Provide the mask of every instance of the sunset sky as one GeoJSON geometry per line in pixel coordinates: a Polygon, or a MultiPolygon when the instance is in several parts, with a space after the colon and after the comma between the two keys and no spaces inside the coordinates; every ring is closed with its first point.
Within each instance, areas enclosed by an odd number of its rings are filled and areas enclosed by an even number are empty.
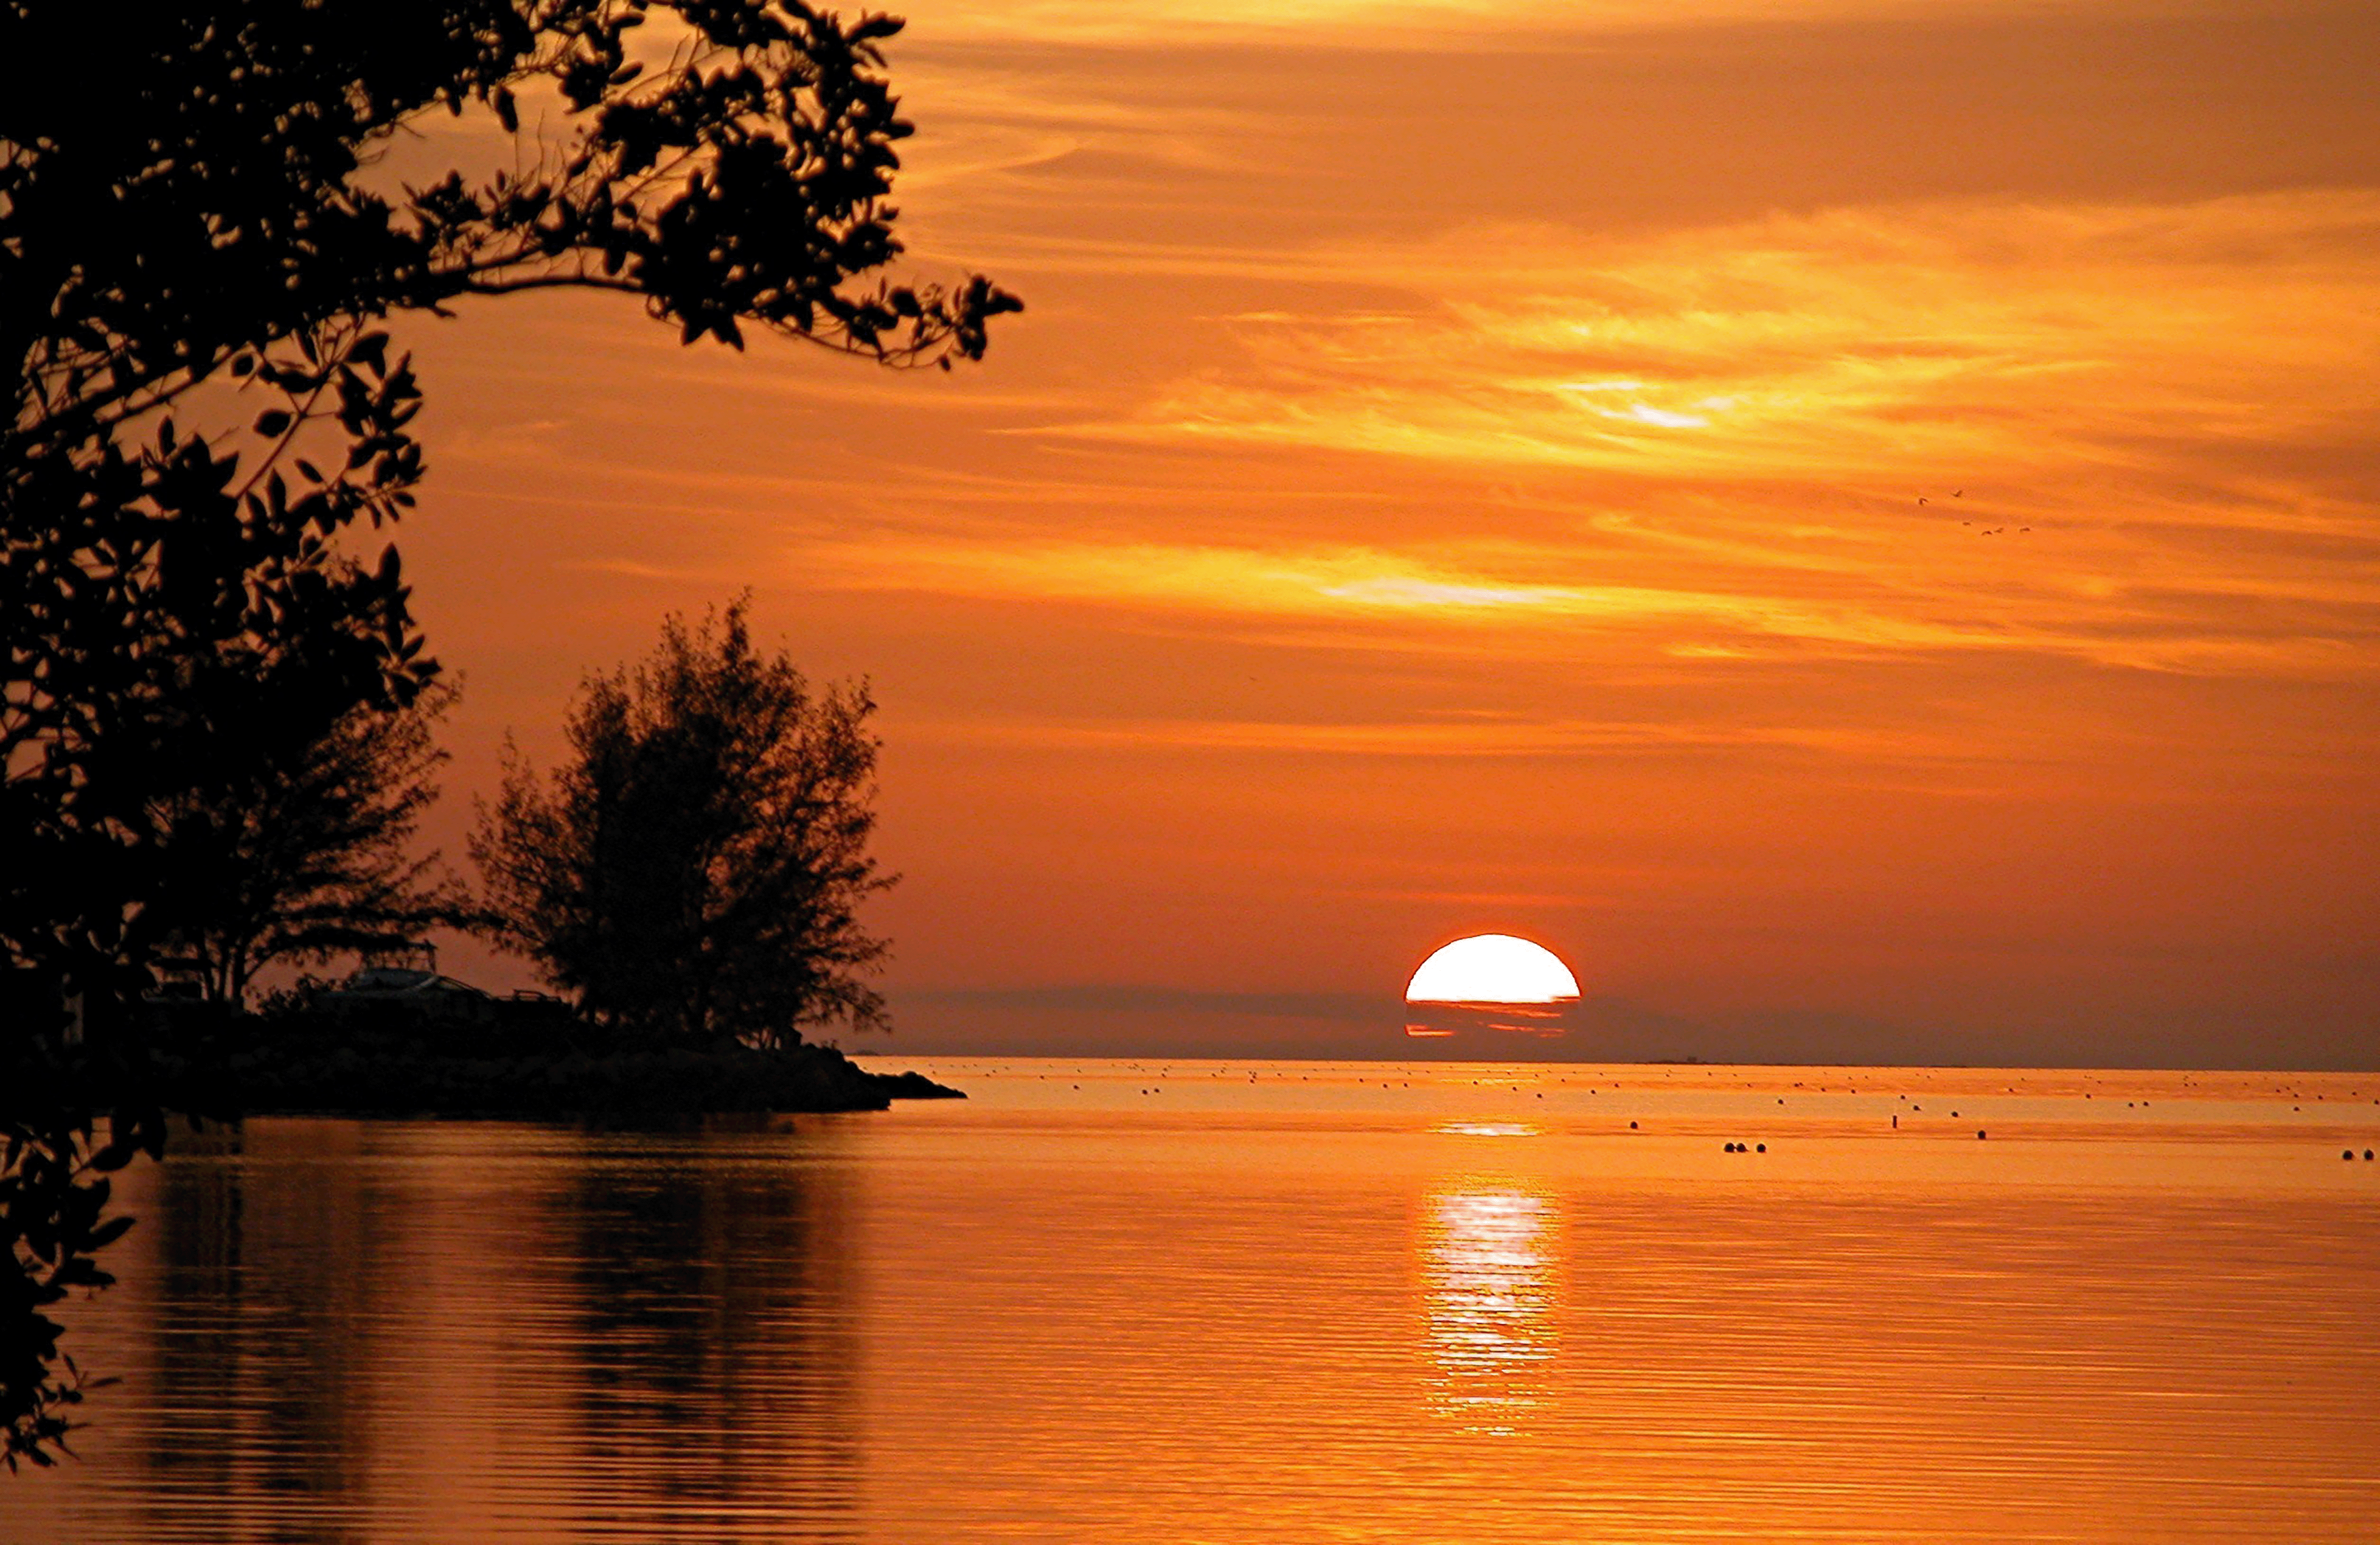
{"type": "MultiPolygon", "coordinates": [[[[2380,12],[2371,6],[1867,3],[936,0],[914,5],[891,62],[918,133],[899,201],[917,277],[983,270],[1026,299],[978,368],[901,375],[782,342],[689,349],[616,297],[520,298],[399,328],[424,377],[431,481],[402,540],[433,646],[468,686],[437,837],[454,857],[507,728],[544,762],[578,676],[648,649],[662,615],[755,591],[755,623],[816,675],[872,676],[884,741],[881,856],[906,878],[872,913],[893,942],[894,1049],[1405,1055],[1397,993],[1424,955],[1463,932],[1525,934],[1570,962],[1586,999],[1563,1056],[2373,1066],[2380,1041],[2380,12]]],[[[511,985],[524,970],[458,947],[460,975],[511,985]]],[[[472,164],[484,129],[436,129],[472,164]]]]}

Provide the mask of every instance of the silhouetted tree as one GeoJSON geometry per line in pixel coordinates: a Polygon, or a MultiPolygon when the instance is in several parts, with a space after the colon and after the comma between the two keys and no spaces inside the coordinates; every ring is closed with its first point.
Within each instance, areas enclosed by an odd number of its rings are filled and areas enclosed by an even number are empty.
{"type": "Polygon", "coordinates": [[[455,690],[440,683],[402,709],[358,704],[321,736],[299,744],[277,723],[257,724],[256,735],[277,744],[267,757],[241,755],[220,780],[207,777],[172,797],[159,818],[176,870],[166,888],[174,905],[166,946],[195,965],[207,1000],[239,1007],[257,971],[274,961],[310,961],[407,943],[432,925],[468,926],[476,917],[468,893],[442,872],[437,853],[417,854],[413,843],[420,818],[439,795],[434,774],[450,759],[433,741],[434,726],[455,701],[455,690]]]}
{"type": "Polygon", "coordinates": [[[547,287],[632,293],[689,342],[707,335],[738,347],[750,325],[897,365],[979,357],[989,320],[1017,303],[979,276],[948,291],[861,283],[900,253],[886,197],[905,135],[879,49],[900,23],[872,15],[848,23],[792,0],[401,0],[361,10],[299,0],[210,0],[140,8],[130,44],[94,56],[91,12],[58,0],[0,0],[0,1190],[14,1271],[0,1271],[0,1458],[43,1460],[74,1390],[49,1378],[57,1328],[38,1311],[60,1278],[99,1283],[91,1163],[160,1146],[163,1121],[142,1085],[140,1003],[159,948],[189,908],[174,888],[202,867],[176,859],[172,817],[197,774],[225,784],[237,760],[323,737],[360,707],[403,708],[432,679],[394,548],[358,563],[340,538],[410,509],[424,464],[409,431],[419,390],[377,323],[393,313],[547,287]],[[481,112],[515,137],[514,170],[403,180],[376,164],[419,118],[481,112]],[[192,433],[180,421],[237,420],[240,432],[192,433]],[[276,715],[289,733],[258,740],[244,730],[276,715]]]}
{"type": "Polygon", "coordinates": [[[741,600],[695,630],[670,617],[657,651],[634,668],[589,678],[565,728],[571,754],[549,780],[510,753],[499,800],[483,813],[470,848],[487,881],[493,938],[533,960],[594,1019],[667,1040],[783,1044],[800,1040],[799,1028],[842,1018],[861,1028],[882,1023],[882,999],[862,980],[886,950],[859,925],[856,905],[888,884],[867,852],[877,744],[865,723],[874,707],[863,683],[813,691],[787,656],[754,653],[741,600]]]}

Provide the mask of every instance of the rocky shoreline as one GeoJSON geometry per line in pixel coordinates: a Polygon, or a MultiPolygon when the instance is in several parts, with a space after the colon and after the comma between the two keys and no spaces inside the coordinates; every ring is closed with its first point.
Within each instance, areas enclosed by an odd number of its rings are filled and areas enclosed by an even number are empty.
{"type": "Polygon", "coordinates": [[[297,1013],[168,1026],[156,1040],[157,1086],[168,1108],[224,1115],[298,1113],[372,1116],[583,1117],[620,1120],[733,1113],[802,1113],[885,1110],[893,1100],[965,1098],[963,1093],[914,1073],[871,1074],[835,1048],[802,1043],[761,1050],[739,1045],[654,1047],[623,1043],[589,1026],[560,1016],[528,1025],[432,1025],[362,1016],[297,1013]]]}

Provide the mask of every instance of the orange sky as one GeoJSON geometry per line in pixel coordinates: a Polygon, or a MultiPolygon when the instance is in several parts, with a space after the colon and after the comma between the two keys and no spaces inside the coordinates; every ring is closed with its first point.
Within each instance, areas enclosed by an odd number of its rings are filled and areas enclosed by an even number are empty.
{"type": "MultiPolygon", "coordinates": [[[[919,132],[901,201],[919,273],[981,267],[1027,298],[978,369],[900,376],[786,345],[692,349],[613,298],[517,298],[403,330],[424,376],[432,481],[403,540],[434,646],[468,686],[440,837],[453,852],[506,727],[543,758],[578,675],[648,648],[661,614],[756,590],[756,620],[817,675],[869,674],[884,706],[883,856],[907,878],[880,904],[901,1048],[1403,1054],[1395,994],[1424,953],[1465,931],[1525,933],[1570,960],[1590,1002],[1564,1055],[2373,1065],[2379,1053],[2380,410],[2380,16],[2367,5],[2017,5],[1665,3],[937,3],[915,5],[892,63],[919,132]]],[[[465,950],[465,975],[522,979],[465,950]]]]}

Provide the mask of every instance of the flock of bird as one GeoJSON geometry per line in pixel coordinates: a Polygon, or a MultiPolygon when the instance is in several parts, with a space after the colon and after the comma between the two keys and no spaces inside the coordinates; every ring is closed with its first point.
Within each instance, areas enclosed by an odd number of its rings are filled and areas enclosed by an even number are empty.
{"type": "MultiPolygon", "coordinates": [[[[1753,1143],[1730,1141],[1723,1144],[1723,1151],[1732,1154],[1766,1154],[1768,1150],[1766,1142],[1753,1143]]],[[[1235,1075],[1237,1070],[1222,1067],[1209,1070],[1208,1077],[1214,1080],[1235,1075]]],[[[1897,1102],[1908,1104],[1912,1113],[1923,1113],[1923,1105],[1912,1102],[1909,1093],[1897,1095],[1897,1102]]],[[[1135,1092],[1144,1097],[1161,1095],[1165,1089],[1161,1086],[1137,1088],[1135,1092]]],[[[2368,1162],[2375,1161],[2375,1150],[2366,1149],[2361,1152],[2362,1161],[2368,1162]]],[[[2277,1096],[2298,1095],[2298,1091],[2277,1086],[2272,1092],[2277,1096]]],[[[2342,1159],[2353,1162],[2359,1156],[2352,1148],[2342,1150],[2342,1159]]],[[[1172,1067],[1160,1067],[1155,1071],[1160,1077],[1172,1077],[1172,1067]]],[[[1149,1071],[1144,1064],[1133,1064],[1127,1070],[1143,1074],[1149,1071]]],[[[1980,1140],[1988,1138],[1987,1129],[1977,1128],[1974,1136],[1980,1140]]],[[[1894,1113],[1891,1117],[1892,1130],[1899,1131],[1899,1113],[1894,1113]]],[[[1258,1081],[1258,1074],[1251,1069],[1247,1074],[1248,1082],[1254,1083],[1258,1081]]],[[[2350,1098],[2360,1099],[2363,1098],[2362,1089],[2349,1090],[2350,1098]]],[[[1399,1080],[1393,1087],[1411,1089],[1411,1080],[1399,1080]]],[[[1632,1119],[1628,1124],[1629,1131],[1640,1130],[1639,1122],[1632,1119]]],[[[1311,1081],[1312,1074],[1299,1074],[1299,1082],[1311,1081]]],[[[2137,1108],[2146,1108],[2152,1103],[2144,1099],[2137,1101],[2137,1108]]],[[[1041,1081],[1050,1081],[1053,1076],[1043,1074],[1035,1076],[1041,1081]]],[[[1083,1084],[1075,1081],[1071,1087],[1075,1092],[1083,1089],[1083,1084]]],[[[1949,1113],[1953,1120],[1962,1113],[1955,1108],[1949,1113]]],[[[1857,1093],[1856,1086],[1846,1086],[1844,1092],[1857,1093]]],[[[2086,1101],[2094,1098],[2094,1094],[2086,1089],[2082,1096],[2086,1101]]],[[[1820,1085],[1815,1091],[1820,1093],[1830,1092],[1826,1086],[1820,1085]]],[[[1792,1087],[1797,1089],[1805,1089],[1803,1082],[1796,1081],[1792,1087]]],[[[995,1073],[1004,1071],[994,1064],[987,1070],[995,1073]]],[[[1392,1088],[1390,1081],[1381,1081],[1380,1088],[1392,1088]]],[[[1600,1093],[1599,1088],[1589,1088],[1588,1094],[1600,1093]]],[[[1473,1084],[1492,1082],[1486,1079],[1472,1079],[1473,1084]]],[[[2136,1101],[2127,1101],[2126,1108],[2135,1108],[2136,1101]]],[[[2005,1092],[2014,1095],[2017,1091],[2011,1085],[2005,1092]]],[[[1787,1102],[1785,1098],[1779,1096],[1776,1102],[1781,1105],[1787,1102]]],[[[2291,1110],[2302,1112],[2302,1105],[2294,1105],[2291,1110]]],[[[2371,1103],[2380,1106],[2380,1098],[2374,1098],[2371,1103]]],[[[1536,1097],[1541,1100],[1546,1097],[1540,1090],[1536,1097]]],[[[2324,1097],[2318,1094],[2313,1097],[2319,1101],[2324,1097]]],[[[2191,1081],[2186,1077],[2183,1081],[2186,1088],[2191,1081]]],[[[1285,1080],[1287,1074],[1276,1075],[1285,1080]]],[[[1670,1077],[1665,1070],[1664,1078],[1670,1077]]]]}
{"type": "MultiPolygon", "coordinates": [[[[1993,536],[2009,533],[2011,529],[2004,525],[1982,529],[1974,533],[1980,536],[1993,536]]],[[[1927,506],[1931,502],[1929,497],[1921,495],[1916,498],[1916,505],[1921,507],[1927,506]]],[[[2015,534],[2030,534],[2034,529],[2029,526],[2015,527],[2015,534]]],[[[1963,499],[1963,489],[1954,490],[1950,497],[1956,499],[1963,499]]],[[[1974,521],[1962,519],[1961,523],[1962,527],[1973,529],[1974,521]]]]}

